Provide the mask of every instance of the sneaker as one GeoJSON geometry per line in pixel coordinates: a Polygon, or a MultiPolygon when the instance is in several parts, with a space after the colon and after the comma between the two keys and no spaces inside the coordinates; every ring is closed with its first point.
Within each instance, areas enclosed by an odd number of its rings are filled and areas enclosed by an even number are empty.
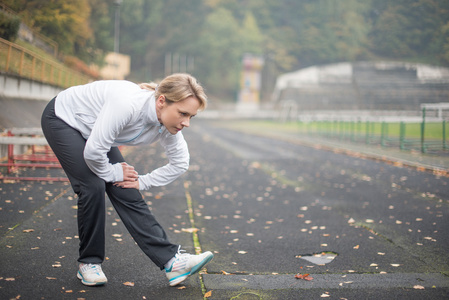
{"type": "Polygon", "coordinates": [[[101,285],[107,283],[107,279],[104,273],[103,272],[100,264],[88,264],[80,263],[79,268],[77,275],[78,279],[80,279],[84,285],[90,286],[101,285]]]}
{"type": "Polygon", "coordinates": [[[166,275],[169,280],[169,286],[175,286],[187,279],[187,277],[196,273],[202,269],[207,263],[211,261],[214,255],[209,251],[203,253],[198,255],[193,255],[186,253],[180,254],[181,249],[174,257],[174,261],[169,268],[165,268],[166,275]]]}

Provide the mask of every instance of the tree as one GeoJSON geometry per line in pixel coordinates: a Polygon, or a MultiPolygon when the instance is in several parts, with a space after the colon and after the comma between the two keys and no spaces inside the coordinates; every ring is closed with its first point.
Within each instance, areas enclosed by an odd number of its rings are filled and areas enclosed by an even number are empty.
{"type": "Polygon", "coordinates": [[[88,40],[92,38],[93,34],[89,20],[91,9],[88,0],[54,0],[50,1],[44,0],[30,0],[26,1],[22,0],[14,1],[9,0],[5,3],[19,14],[24,22],[43,35],[55,41],[58,45],[59,50],[67,54],[76,54],[80,53],[84,50],[88,40]]]}
{"type": "Polygon", "coordinates": [[[241,59],[241,52],[239,48],[240,37],[238,36],[239,28],[237,22],[230,11],[224,8],[219,8],[208,15],[198,43],[198,57],[196,60],[196,65],[200,74],[206,75],[203,79],[207,89],[221,95],[232,92],[236,87],[238,83],[239,67],[241,59]]]}
{"type": "Polygon", "coordinates": [[[444,52],[447,42],[447,34],[444,26],[448,23],[449,5],[448,1],[442,0],[400,0],[392,2],[384,0],[374,5],[380,5],[379,16],[375,20],[372,31],[370,35],[371,39],[372,51],[378,55],[385,57],[394,58],[415,60],[438,64],[438,61],[448,64],[448,60],[444,58],[444,52]]]}

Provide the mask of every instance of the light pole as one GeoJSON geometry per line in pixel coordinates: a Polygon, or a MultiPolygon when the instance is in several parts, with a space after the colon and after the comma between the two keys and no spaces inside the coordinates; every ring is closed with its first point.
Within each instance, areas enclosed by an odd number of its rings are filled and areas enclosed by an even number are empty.
{"type": "Polygon", "coordinates": [[[114,41],[114,54],[115,74],[115,79],[117,79],[118,75],[119,61],[118,57],[119,49],[119,43],[120,23],[120,6],[123,0],[115,0],[115,20],[114,41]]]}
{"type": "Polygon", "coordinates": [[[119,40],[120,22],[120,6],[123,0],[115,0],[115,30],[114,47],[114,51],[115,53],[119,53],[119,40]]]}

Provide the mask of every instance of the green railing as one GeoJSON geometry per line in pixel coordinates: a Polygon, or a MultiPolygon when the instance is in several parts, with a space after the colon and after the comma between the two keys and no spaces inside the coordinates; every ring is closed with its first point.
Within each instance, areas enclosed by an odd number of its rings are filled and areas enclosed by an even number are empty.
{"type": "Polygon", "coordinates": [[[30,79],[64,88],[76,85],[85,84],[93,79],[67,67],[62,64],[52,60],[44,58],[33,52],[20,46],[0,38],[0,71],[5,73],[17,75],[21,77],[30,79]]]}
{"type": "Polygon", "coordinates": [[[323,137],[345,141],[375,145],[379,145],[383,147],[395,147],[404,150],[416,150],[424,153],[438,151],[449,151],[448,138],[447,120],[444,119],[437,121],[424,118],[419,122],[405,118],[401,121],[389,121],[373,118],[352,118],[344,118],[338,119],[334,117],[334,120],[318,120],[311,118],[305,120],[303,119],[297,122],[297,128],[300,132],[304,132],[311,135],[317,135],[323,137]]]}

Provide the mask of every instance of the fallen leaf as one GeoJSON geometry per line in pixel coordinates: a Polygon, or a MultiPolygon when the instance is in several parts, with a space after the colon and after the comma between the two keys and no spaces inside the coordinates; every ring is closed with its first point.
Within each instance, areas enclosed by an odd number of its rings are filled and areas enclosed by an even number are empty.
{"type": "Polygon", "coordinates": [[[132,286],[130,287],[134,286],[134,283],[132,282],[124,282],[123,284],[127,286],[132,286]]]}
{"type": "Polygon", "coordinates": [[[51,280],[56,280],[56,278],[52,277],[46,277],[46,279],[51,280]]]}
{"type": "Polygon", "coordinates": [[[5,281],[15,281],[15,278],[5,278],[5,281]]]}
{"type": "Polygon", "coordinates": [[[204,298],[208,298],[212,296],[212,291],[213,290],[209,291],[206,293],[205,292],[204,298]]]}
{"type": "Polygon", "coordinates": [[[22,231],[25,233],[35,232],[34,231],[34,229],[26,229],[22,231]]]}
{"type": "Polygon", "coordinates": [[[296,280],[297,279],[301,279],[309,281],[313,280],[313,278],[309,276],[311,274],[301,274],[299,273],[295,275],[296,280]]]}
{"type": "Polygon", "coordinates": [[[399,264],[391,264],[391,266],[395,267],[399,267],[401,265],[399,264]]]}
{"type": "Polygon", "coordinates": [[[182,287],[177,287],[178,290],[186,289],[186,286],[180,286],[182,287]]]}
{"type": "Polygon", "coordinates": [[[194,233],[198,231],[200,229],[196,228],[182,228],[181,231],[190,233],[194,233]]]}
{"type": "Polygon", "coordinates": [[[423,286],[419,285],[414,285],[414,287],[412,288],[417,289],[425,289],[423,286]]]}
{"type": "Polygon", "coordinates": [[[231,275],[231,273],[229,273],[223,270],[220,271],[224,274],[222,275],[231,275]]]}
{"type": "Polygon", "coordinates": [[[357,245],[352,248],[354,249],[359,249],[359,245],[357,245]]]}
{"type": "Polygon", "coordinates": [[[324,298],[325,297],[330,297],[330,295],[325,293],[323,293],[320,297],[324,298]]]}

